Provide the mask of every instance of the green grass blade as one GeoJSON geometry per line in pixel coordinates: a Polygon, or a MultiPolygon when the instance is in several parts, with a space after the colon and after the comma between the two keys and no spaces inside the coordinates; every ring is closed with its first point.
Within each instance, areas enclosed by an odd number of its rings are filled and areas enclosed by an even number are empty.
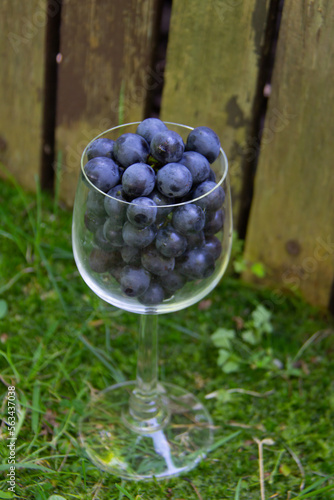
{"type": "Polygon", "coordinates": [[[0,350],[0,356],[3,356],[9,365],[13,372],[18,383],[19,382],[21,381],[21,377],[16,368],[14,364],[11,359],[10,353],[8,350],[7,354],[0,350]]]}
{"type": "Polygon", "coordinates": [[[124,376],[118,368],[116,368],[105,359],[82,335],[77,336],[85,346],[106,366],[114,378],[117,383],[125,381],[125,377],[124,376]]]}
{"type": "Polygon", "coordinates": [[[234,500],[240,500],[240,495],[242,480],[242,478],[240,478],[237,485],[235,493],[235,497],[234,500]]]}
{"type": "Polygon", "coordinates": [[[116,483],[115,485],[120,492],[124,495],[130,500],[135,500],[135,499],[124,487],[119,485],[116,483]]]}
{"type": "Polygon", "coordinates": [[[303,500],[309,498],[315,497],[319,495],[320,494],[334,490],[334,485],[330,485],[325,487],[314,491],[310,491],[310,492],[305,494],[305,493],[302,494],[297,496],[294,500],[303,500]]]}
{"type": "Polygon", "coordinates": [[[32,404],[33,410],[32,408],[31,423],[31,428],[35,435],[38,433],[39,419],[39,413],[41,412],[40,405],[40,384],[38,380],[36,380],[34,385],[33,392],[32,400],[32,404]]]}
{"type": "Polygon", "coordinates": [[[209,448],[209,452],[211,452],[215,450],[236,437],[243,432],[240,430],[233,433],[228,436],[222,438],[217,441],[209,448]]]}

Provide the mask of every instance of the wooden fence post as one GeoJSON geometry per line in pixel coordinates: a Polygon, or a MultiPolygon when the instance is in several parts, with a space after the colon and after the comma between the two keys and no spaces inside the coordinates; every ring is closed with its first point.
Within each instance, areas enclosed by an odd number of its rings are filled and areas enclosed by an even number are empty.
{"type": "Polygon", "coordinates": [[[247,138],[252,118],[252,112],[256,91],[259,67],[269,6],[269,1],[244,0],[173,0],[162,106],[162,119],[194,126],[205,125],[214,129],[218,134],[229,159],[235,218],[239,210],[239,198],[242,182],[242,170],[241,166],[247,145],[247,138]]]}
{"type": "MultiPolygon", "coordinates": [[[[255,182],[255,188],[246,241],[245,255],[249,263],[261,261],[268,267],[268,273],[263,282],[280,288],[289,287],[301,293],[312,303],[323,306],[328,304],[334,273],[334,171],[333,148],[334,124],[333,113],[334,91],[334,3],[317,0],[285,0],[272,84],[272,92],[263,132],[260,157],[255,182]]],[[[279,303],[279,292],[273,294],[273,304],[279,303]]],[[[247,272],[244,277],[254,280],[254,276],[247,272]]]]}
{"type": "Polygon", "coordinates": [[[58,152],[57,157],[62,169],[61,197],[69,206],[73,202],[80,165],[80,158],[84,148],[90,140],[103,131],[118,124],[120,118],[124,123],[143,119],[147,95],[153,86],[158,84],[162,77],[152,65],[152,57],[159,7],[158,0],[126,0],[119,2],[109,0],[105,2],[71,0],[64,4],[62,12],[58,86],[56,139],[58,152]]]}
{"type": "Polygon", "coordinates": [[[48,17],[58,13],[49,11],[47,0],[30,0],[26,2],[15,0],[2,0],[0,6],[0,58],[2,62],[0,77],[1,110],[0,117],[0,157],[2,162],[22,185],[31,190],[35,189],[35,174],[40,174],[43,132],[44,75],[45,53],[45,39],[48,17]]]}

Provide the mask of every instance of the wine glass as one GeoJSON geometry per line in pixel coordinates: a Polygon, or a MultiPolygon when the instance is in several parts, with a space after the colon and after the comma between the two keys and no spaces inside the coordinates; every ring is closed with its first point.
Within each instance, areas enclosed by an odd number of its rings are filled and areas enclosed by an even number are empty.
{"type": "MultiPolygon", "coordinates": [[[[88,145],[82,155],[80,175],[74,204],[72,238],[74,257],[81,276],[94,293],[107,302],[117,307],[140,315],[138,343],[136,380],[116,384],[100,392],[89,401],[79,424],[79,435],[81,443],[90,460],[99,468],[126,479],[168,478],[189,470],[205,457],[213,441],[213,424],[210,416],[201,402],[185,388],[158,381],[157,318],[159,314],[174,312],[190,306],[205,297],[219,282],[227,266],[230,254],[232,237],[232,217],[228,165],[225,153],[221,148],[219,156],[211,165],[210,178],[215,187],[196,199],[184,199],[163,204],[163,197],[151,195],[157,205],[155,221],[150,227],[153,232],[151,243],[142,248],[124,243],[124,228],[130,203],[121,196],[111,196],[101,191],[91,183],[85,172],[88,145]],[[184,251],[178,250],[175,257],[164,256],[165,270],[160,272],[154,268],[157,255],[157,234],[173,223],[176,212],[190,205],[200,206],[205,214],[205,225],[203,229],[181,236],[184,251]],[[149,290],[144,282],[148,275],[150,280],[149,290]],[[143,259],[149,271],[142,267],[143,259]],[[210,211],[210,203],[216,205],[210,211]]],[[[108,138],[114,140],[124,133],[135,133],[139,122],[114,127],[94,138],[108,138]]],[[[177,132],[185,142],[192,127],[166,122],[168,129],[177,132]]]]}

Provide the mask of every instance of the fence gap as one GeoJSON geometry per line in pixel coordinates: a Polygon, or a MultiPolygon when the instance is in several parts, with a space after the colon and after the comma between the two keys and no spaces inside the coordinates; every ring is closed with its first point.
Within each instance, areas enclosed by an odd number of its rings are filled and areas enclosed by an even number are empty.
{"type": "Polygon", "coordinates": [[[155,45],[152,55],[150,66],[151,70],[151,79],[147,93],[146,104],[144,112],[144,118],[153,117],[158,118],[160,114],[161,103],[164,81],[164,73],[166,62],[166,57],[172,5],[172,0],[161,0],[159,4],[155,25],[156,27],[156,31],[153,38],[155,45]]]}
{"type": "Polygon", "coordinates": [[[267,107],[267,104],[270,91],[270,85],[275,59],[276,49],[284,0],[271,0],[269,8],[268,16],[263,47],[258,75],[256,95],[254,100],[252,116],[253,118],[249,130],[249,134],[246,151],[242,163],[243,181],[241,191],[239,217],[236,225],[239,237],[244,239],[246,235],[247,227],[252,201],[255,174],[261,147],[261,139],[267,107]],[[250,157],[247,156],[250,151],[250,157]]]}
{"type": "Polygon", "coordinates": [[[60,34],[61,12],[62,0],[48,0],[47,5],[47,18],[45,48],[44,100],[43,107],[42,140],[41,165],[41,185],[43,189],[53,190],[54,184],[54,166],[55,144],[56,109],[57,87],[57,75],[58,71],[57,54],[59,53],[60,41],[60,34]]]}

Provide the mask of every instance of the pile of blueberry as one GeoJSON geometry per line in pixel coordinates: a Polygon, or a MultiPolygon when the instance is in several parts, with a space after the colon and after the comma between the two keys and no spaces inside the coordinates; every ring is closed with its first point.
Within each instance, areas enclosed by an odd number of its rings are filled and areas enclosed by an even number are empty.
{"type": "Polygon", "coordinates": [[[219,138],[214,131],[207,127],[197,127],[190,132],[185,144],[179,134],[171,130],[159,119],[149,118],[139,124],[135,133],[125,133],[114,141],[106,138],[97,139],[88,146],[86,153],[88,160],[84,168],[86,176],[95,187],[111,196],[105,196],[93,188],[89,190],[86,204],[85,221],[86,228],[94,234],[94,247],[89,256],[89,265],[95,273],[110,273],[117,281],[123,294],[136,298],[145,305],[156,305],[169,298],[189,281],[207,278],[214,272],[215,264],[221,253],[221,241],[214,235],[222,229],[224,222],[223,206],[225,195],[223,188],[217,185],[211,165],[218,157],[220,150],[219,138]],[[208,195],[197,199],[212,190],[208,195]]]}

